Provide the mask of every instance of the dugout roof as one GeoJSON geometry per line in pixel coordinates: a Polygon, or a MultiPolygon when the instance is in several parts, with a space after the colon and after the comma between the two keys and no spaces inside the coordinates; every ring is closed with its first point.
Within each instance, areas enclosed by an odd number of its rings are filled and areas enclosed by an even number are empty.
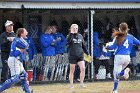
{"type": "MultiPolygon", "coordinates": [[[[103,1],[105,2],[100,2],[104,0],[102,0],[99,2],[90,2],[90,0],[86,2],[83,2],[87,0],[77,0],[77,2],[76,2],[73,0],[70,1],[74,1],[72,2],[68,2],[69,0],[66,2],[61,2],[66,0],[58,0],[57,2],[53,2],[53,0],[52,1],[50,0],[46,1],[48,0],[44,0],[46,2],[42,2],[44,1],[42,0],[10,0],[6,2],[1,2],[0,0],[0,8],[9,9],[19,9],[23,8],[20,6],[24,5],[24,8],[29,9],[140,9],[140,3],[135,3],[137,2],[136,1],[136,0],[134,0],[135,2],[132,2],[132,0],[128,0],[127,1],[127,2],[114,2],[116,1],[109,2],[109,0],[108,1],[107,3],[107,0],[103,1]],[[27,1],[31,1],[32,2],[27,2],[27,1]],[[129,3],[128,1],[129,1],[130,1],[129,3]]],[[[139,1],[140,2],[140,0],[137,0],[138,2],[139,1]]],[[[96,1],[98,0],[94,0],[96,1]]]]}
{"type": "Polygon", "coordinates": [[[26,2],[140,2],[140,0],[4,0],[7,1],[13,1],[26,2]]]}

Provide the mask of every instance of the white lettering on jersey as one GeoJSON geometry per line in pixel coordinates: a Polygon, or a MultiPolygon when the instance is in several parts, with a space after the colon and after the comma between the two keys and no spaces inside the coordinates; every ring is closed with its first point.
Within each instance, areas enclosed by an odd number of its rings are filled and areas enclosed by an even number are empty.
{"type": "Polygon", "coordinates": [[[16,50],[20,50],[20,49],[16,47],[16,50]]]}
{"type": "Polygon", "coordinates": [[[124,45],[127,49],[129,45],[128,40],[128,39],[124,42],[123,47],[124,45]]]}
{"type": "Polygon", "coordinates": [[[81,43],[82,41],[82,39],[73,39],[74,43],[81,43]]]}

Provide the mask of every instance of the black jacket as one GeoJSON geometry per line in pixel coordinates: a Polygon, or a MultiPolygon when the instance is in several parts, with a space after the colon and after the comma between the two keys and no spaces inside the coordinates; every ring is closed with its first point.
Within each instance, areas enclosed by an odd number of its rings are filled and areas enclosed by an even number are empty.
{"type": "Polygon", "coordinates": [[[8,37],[15,37],[15,33],[13,32],[9,33],[7,32],[3,32],[0,36],[1,50],[2,53],[6,53],[9,54],[10,52],[11,45],[12,41],[11,43],[7,38],[8,37]]]}
{"type": "Polygon", "coordinates": [[[84,43],[84,40],[82,35],[78,33],[77,34],[73,34],[71,33],[67,35],[67,40],[68,50],[69,56],[72,56],[79,57],[83,56],[84,52],[85,53],[88,55],[89,54],[84,43]]]}

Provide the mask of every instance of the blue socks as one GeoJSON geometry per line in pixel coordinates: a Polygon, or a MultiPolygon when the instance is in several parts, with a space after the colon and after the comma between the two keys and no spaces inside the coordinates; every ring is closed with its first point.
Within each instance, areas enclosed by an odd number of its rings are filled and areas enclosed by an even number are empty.
{"type": "Polygon", "coordinates": [[[119,78],[124,75],[124,70],[120,72],[121,73],[116,74],[116,79],[114,81],[114,86],[113,91],[117,90],[118,86],[119,78]]]}
{"type": "Polygon", "coordinates": [[[116,74],[116,78],[118,79],[122,76],[124,75],[124,70],[120,72],[121,73],[116,74]]]}
{"type": "Polygon", "coordinates": [[[115,80],[114,81],[114,86],[113,91],[117,90],[118,86],[119,79],[115,80]]]}

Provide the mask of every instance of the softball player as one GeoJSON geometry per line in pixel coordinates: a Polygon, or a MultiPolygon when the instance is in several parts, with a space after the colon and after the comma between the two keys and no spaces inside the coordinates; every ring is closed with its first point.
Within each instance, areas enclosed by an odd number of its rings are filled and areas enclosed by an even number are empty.
{"type": "Polygon", "coordinates": [[[115,49],[113,50],[115,50],[114,67],[114,85],[113,92],[111,93],[119,93],[117,92],[119,79],[122,75],[125,79],[127,79],[129,78],[129,73],[130,69],[125,67],[130,63],[130,53],[133,45],[140,45],[140,41],[133,36],[129,34],[128,33],[128,25],[125,23],[121,23],[119,26],[119,31],[115,33],[115,37],[116,36],[113,41],[114,42],[112,42],[109,44],[107,44],[107,48],[111,50],[115,49]]]}
{"type": "Polygon", "coordinates": [[[16,82],[21,81],[21,84],[24,92],[27,93],[31,93],[29,87],[29,85],[27,81],[27,74],[23,67],[23,65],[20,61],[20,57],[18,56],[23,55],[24,55],[24,53],[28,47],[29,46],[27,42],[24,39],[26,38],[27,32],[25,28],[19,28],[17,31],[17,38],[15,38],[13,42],[12,42],[10,55],[8,59],[8,65],[10,69],[11,73],[11,78],[7,80],[2,84],[0,86],[0,93],[9,88],[15,83],[18,83],[16,82]]]}

